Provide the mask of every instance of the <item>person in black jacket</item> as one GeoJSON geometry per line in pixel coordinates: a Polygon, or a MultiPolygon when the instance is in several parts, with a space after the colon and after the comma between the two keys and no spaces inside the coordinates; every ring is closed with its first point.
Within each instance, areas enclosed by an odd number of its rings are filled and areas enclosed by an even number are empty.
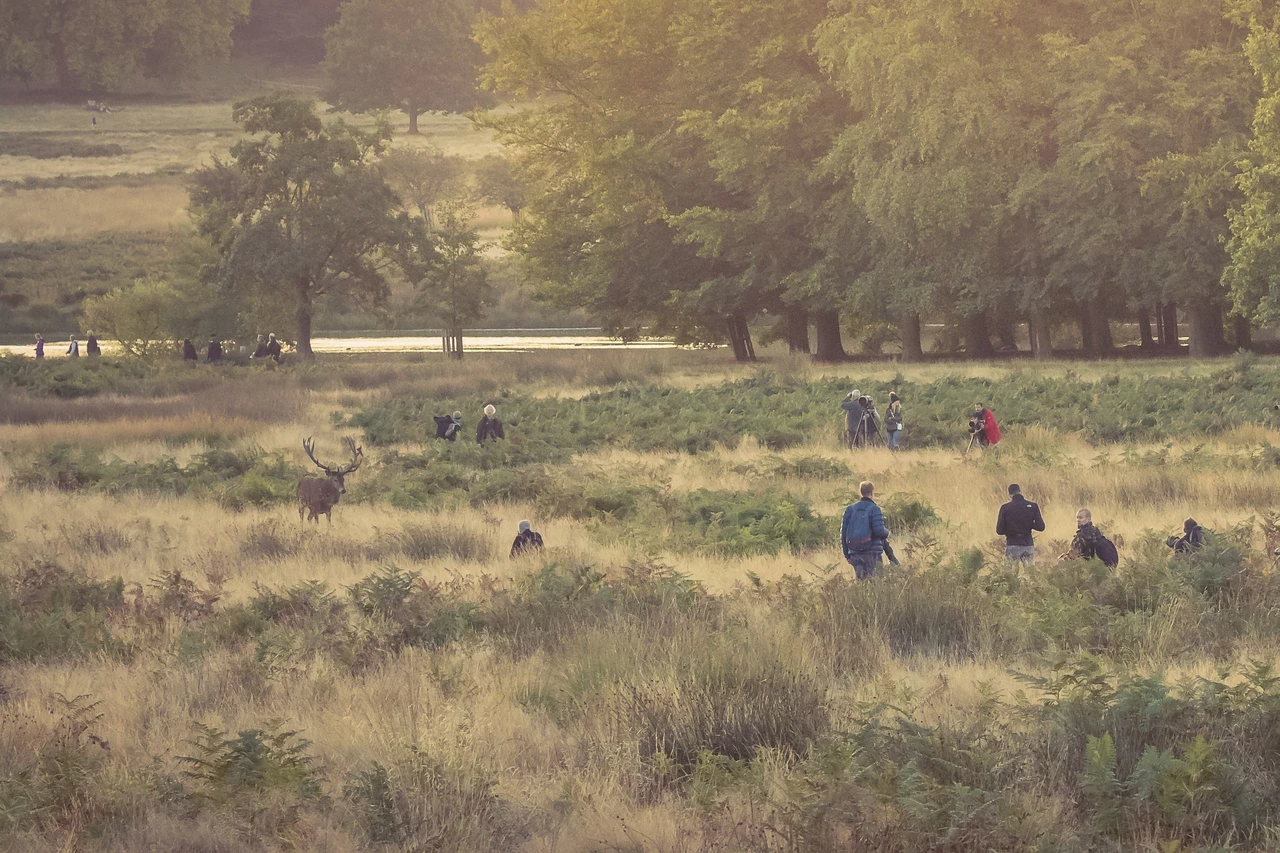
{"type": "Polygon", "coordinates": [[[183,344],[183,355],[184,361],[193,363],[197,362],[198,358],[197,352],[193,343],[190,339],[184,339],[183,344]]]}
{"type": "Polygon", "coordinates": [[[221,364],[223,352],[220,341],[215,337],[211,337],[207,350],[207,356],[206,361],[210,364],[221,364]]]}
{"type": "Polygon", "coordinates": [[[1174,536],[1166,540],[1167,544],[1174,549],[1175,554],[1188,554],[1200,549],[1204,540],[1204,531],[1194,518],[1189,518],[1184,521],[1184,534],[1181,538],[1174,536]]]}
{"type": "Polygon", "coordinates": [[[1011,484],[1008,488],[1010,499],[999,511],[996,533],[1006,538],[1006,557],[1011,560],[1034,563],[1035,553],[1033,531],[1045,531],[1045,525],[1039,506],[1023,497],[1019,484],[1011,484]]]}
{"type": "Polygon", "coordinates": [[[484,409],[484,416],[479,423],[476,437],[477,443],[482,444],[487,440],[506,439],[501,421],[496,418],[496,408],[492,405],[486,405],[484,409]]]}
{"type": "Polygon", "coordinates": [[[101,349],[97,338],[93,331],[89,331],[87,335],[86,346],[86,353],[88,357],[101,357],[101,349]]]}
{"type": "Polygon", "coordinates": [[[515,558],[525,553],[533,551],[541,551],[543,547],[543,539],[538,533],[531,530],[531,523],[527,520],[521,520],[518,526],[519,531],[514,541],[510,554],[510,558],[515,558]]]}
{"type": "Polygon", "coordinates": [[[282,359],[282,347],[273,332],[268,337],[268,341],[266,347],[266,356],[279,365],[282,359]]]}

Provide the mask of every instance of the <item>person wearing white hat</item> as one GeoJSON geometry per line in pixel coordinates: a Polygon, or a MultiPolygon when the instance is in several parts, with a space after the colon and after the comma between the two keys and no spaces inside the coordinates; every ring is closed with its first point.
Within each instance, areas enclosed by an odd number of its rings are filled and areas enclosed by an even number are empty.
{"type": "Polygon", "coordinates": [[[496,408],[492,405],[486,405],[484,409],[484,416],[478,424],[476,443],[483,444],[486,440],[505,439],[503,426],[500,420],[496,418],[496,408]]]}
{"type": "Polygon", "coordinates": [[[856,438],[859,434],[859,427],[862,421],[865,410],[863,399],[859,390],[855,388],[841,403],[841,408],[846,412],[846,446],[852,448],[857,442],[856,438]]]}
{"type": "Polygon", "coordinates": [[[543,540],[540,534],[531,530],[531,523],[527,520],[521,520],[518,526],[518,533],[514,541],[510,554],[510,558],[515,558],[527,552],[535,550],[541,551],[543,547],[543,540]]]}

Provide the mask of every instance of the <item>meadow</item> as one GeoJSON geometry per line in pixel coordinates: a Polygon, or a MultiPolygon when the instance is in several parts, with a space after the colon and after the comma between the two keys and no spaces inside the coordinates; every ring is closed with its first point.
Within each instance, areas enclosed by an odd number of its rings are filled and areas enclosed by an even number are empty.
{"type": "Polygon", "coordinates": [[[426,357],[355,357],[276,369],[0,358],[0,850],[891,851],[1280,850],[1280,581],[1269,553],[1280,544],[1280,435],[1271,406],[1280,391],[1280,364],[1248,357],[1212,362],[816,366],[772,352],[761,367],[735,365],[722,350],[469,356],[461,366],[426,357]],[[875,481],[902,565],[857,583],[837,550],[838,517],[863,478],[875,481]],[[328,524],[300,524],[291,496],[297,478],[313,471],[299,443],[310,434],[323,461],[337,461],[341,436],[355,437],[368,457],[328,524]],[[879,397],[894,387],[906,401],[907,452],[844,449],[838,400],[854,385],[879,397]],[[1009,481],[1042,504],[1048,525],[1034,569],[1006,565],[993,526],[1009,481]],[[1081,504],[1120,546],[1121,566],[1059,561],[1081,504]],[[994,407],[1007,432],[996,449],[963,457],[965,413],[976,401],[994,407]],[[1163,541],[1190,514],[1213,532],[1202,553],[1175,558],[1163,541]],[[471,439],[480,407],[496,404],[509,438],[484,449],[471,439]],[[509,559],[509,546],[522,517],[546,538],[545,553],[509,559]],[[432,440],[431,414],[462,409],[467,429],[457,444],[432,440]]]}
{"type": "MultiPolygon", "coordinates": [[[[0,332],[63,334],[75,330],[80,300],[149,276],[170,278],[180,269],[184,243],[192,227],[187,208],[187,174],[217,157],[225,157],[242,133],[232,121],[232,100],[171,104],[139,100],[106,114],[90,113],[75,105],[33,104],[0,105],[0,332]]],[[[430,145],[472,161],[500,151],[489,132],[477,129],[464,115],[423,116],[421,137],[407,135],[407,120],[398,114],[390,117],[395,131],[394,148],[419,148],[430,145]]],[[[512,219],[505,208],[483,206],[474,224],[484,240],[496,241],[512,219]]],[[[342,115],[343,120],[360,125],[372,123],[370,116],[342,115]]]]}

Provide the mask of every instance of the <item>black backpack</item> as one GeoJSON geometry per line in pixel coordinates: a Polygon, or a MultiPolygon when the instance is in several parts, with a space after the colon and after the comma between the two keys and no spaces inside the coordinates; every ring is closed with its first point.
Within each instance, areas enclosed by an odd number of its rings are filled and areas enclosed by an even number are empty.
{"type": "Polygon", "coordinates": [[[1113,568],[1117,566],[1119,558],[1117,549],[1114,543],[1104,536],[1100,536],[1095,546],[1095,557],[1101,561],[1107,566],[1113,568]]]}

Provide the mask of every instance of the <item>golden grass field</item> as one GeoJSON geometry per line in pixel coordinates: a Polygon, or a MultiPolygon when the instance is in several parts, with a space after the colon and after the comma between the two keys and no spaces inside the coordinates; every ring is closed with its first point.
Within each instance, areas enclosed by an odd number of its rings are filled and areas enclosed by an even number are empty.
{"type": "MultiPolygon", "coordinates": [[[[72,105],[0,106],[0,242],[79,238],[100,233],[161,230],[188,225],[186,189],[181,175],[227,153],[241,134],[231,119],[232,102],[191,104],[128,104],[122,111],[97,115],[97,125],[91,124],[94,114],[72,105]],[[7,139],[53,145],[64,143],[120,146],[118,156],[39,156],[4,154],[7,139]],[[76,180],[129,178],[124,184],[101,180],[91,187],[76,185],[76,180]],[[23,186],[24,182],[39,182],[38,186],[23,186]]],[[[394,147],[420,148],[432,144],[445,152],[476,160],[501,149],[488,132],[477,129],[464,115],[423,116],[421,136],[407,135],[407,120],[399,113],[390,116],[396,132],[394,147]]],[[[484,208],[477,223],[487,239],[495,238],[510,218],[506,210],[484,208]]],[[[344,119],[358,124],[371,122],[368,117],[345,115],[344,119]]]]}
{"type": "MultiPolygon", "coordinates": [[[[676,703],[687,661],[728,641],[740,666],[771,660],[820,684],[831,730],[855,728],[871,701],[902,704],[920,725],[964,727],[996,695],[1010,698],[1020,687],[1011,670],[1048,670],[1031,659],[1010,660],[981,645],[962,656],[874,648],[863,667],[833,669],[829,645],[772,614],[771,605],[742,593],[753,584],[829,577],[843,563],[836,549],[734,558],[705,553],[648,553],[606,524],[539,515],[521,502],[421,512],[375,503],[337,506],[332,524],[303,525],[291,505],[232,513],[210,500],[37,491],[9,487],[0,492],[0,556],[10,566],[56,563],[141,591],[173,569],[219,596],[218,609],[245,603],[262,591],[318,580],[340,593],[390,560],[432,585],[517,587],[547,561],[594,567],[614,578],[644,560],[668,565],[731,603],[728,625],[680,621],[668,629],[620,617],[518,655],[487,639],[400,650],[355,671],[330,654],[289,648],[199,645],[189,620],[173,615],[120,628],[139,651],[127,659],[105,655],[4,665],[0,672],[0,767],[27,767],[65,739],[56,696],[96,702],[94,789],[75,794],[68,814],[48,814],[0,838],[0,850],[408,850],[649,851],[829,849],[960,850],[988,848],[895,836],[872,848],[767,832],[764,795],[731,786],[712,794],[645,782],[647,765],[603,702],[611,679],[669,686],[676,703]],[[156,786],[190,750],[193,721],[235,733],[274,720],[303,733],[326,781],[330,807],[304,809],[267,827],[229,805],[188,810],[168,804],[156,786]],[[376,761],[405,775],[412,755],[430,755],[445,775],[425,786],[414,832],[395,842],[364,839],[343,782],[376,761]],[[386,544],[417,528],[457,531],[488,545],[488,557],[409,559],[386,544]],[[549,545],[543,558],[508,559],[507,550],[519,519],[530,517],[549,545]],[[577,712],[546,713],[527,698],[542,689],[577,696],[577,712]]],[[[843,494],[861,478],[874,480],[881,498],[904,492],[924,497],[941,515],[932,546],[949,553],[973,546],[995,553],[994,520],[1011,476],[1045,509],[1040,572],[1070,539],[1076,507],[1087,503],[1100,527],[1121,543],[1136,543],[1146,531],[1174,532],[1189,513],[1211,528],[1226,529],[1270,506],[1280,484],[1280,471],[1165,470],[1118,464],[1126,448],[1090,446],[1076,436],[1036,428],[1010,432],[998,456],[962,458],[959,447],[903,452],[845,450],[826,432],[780,455],[840,459],[852,469],[847,483],[761,474],[779,455],[750,440],[697,455],[609,450],[575,458],[569,471],[581,481],[619,470],[648,473],[677,493],[701,488],[786,493],[804,497],[823,515],[840,514],[843,494]]],[[[206,446],[172,439],[204,431],[285,454],[305,467],[300,438],[311,434],[330,458],[344,433],[330,416],[387,396],[500,390],[520,359],[524,393],[564,397],[586,394],[623,369],[675,387],[698,387],[752,374],[720,352],[654,352],[638,354],[483,355],[456,366],[435,360],[335,362],[333,380],[309,391],[281,372],[224,382],[202,392],[158,398],[104,397],[83,401],[0,398],[25,408],[26,425],[0,425],[0,479],[41,448],[59,442],[96,446],[126,460],[189,459],[206,446]]],[[[1213,676],[1223,660],[1188,649],[1187,622],[1156,620],[1126,652],[1134,671],[1213,676]]],[[[1015,793],[1064,844],[1087,835],[1058,791],[1015,793]]],[[[778,356],[767,369],[808,380],[836,374],[851,383],[898,372],[892,365],[820,367],[778,356]]],[[[791,759],[767,749],[753,763],[762,792],[790,785],[791,759]]],[[[1119,370],[1182,371],[1184,363],[1054,366],[1044,375],[1102,375],[1119,370]]],[[[1194,849],[1159,845],[1195,834],[1172,829],[1122,836],[1111,849],[1194,849]]],[[[993,365],[931,365],[909,371],[914,381],[964,372],[1000,378],[1010,369],[993,365]]],[[[1214,440],[1218,452],[1280,440],[1280,432],[1256,426],[1214,440]]],[[[1276,637],[1257,634],[1231,657],[1275,659],[1276,637]]],[[[890,624],[907,605],[898,593],[877,603],[876,619],[890,624]]],[[[1177,442],[1174,457],[1200,442],[1177,442]]],[[[1028,843],[999,849],[1056,849],[1028,843]]]]}

